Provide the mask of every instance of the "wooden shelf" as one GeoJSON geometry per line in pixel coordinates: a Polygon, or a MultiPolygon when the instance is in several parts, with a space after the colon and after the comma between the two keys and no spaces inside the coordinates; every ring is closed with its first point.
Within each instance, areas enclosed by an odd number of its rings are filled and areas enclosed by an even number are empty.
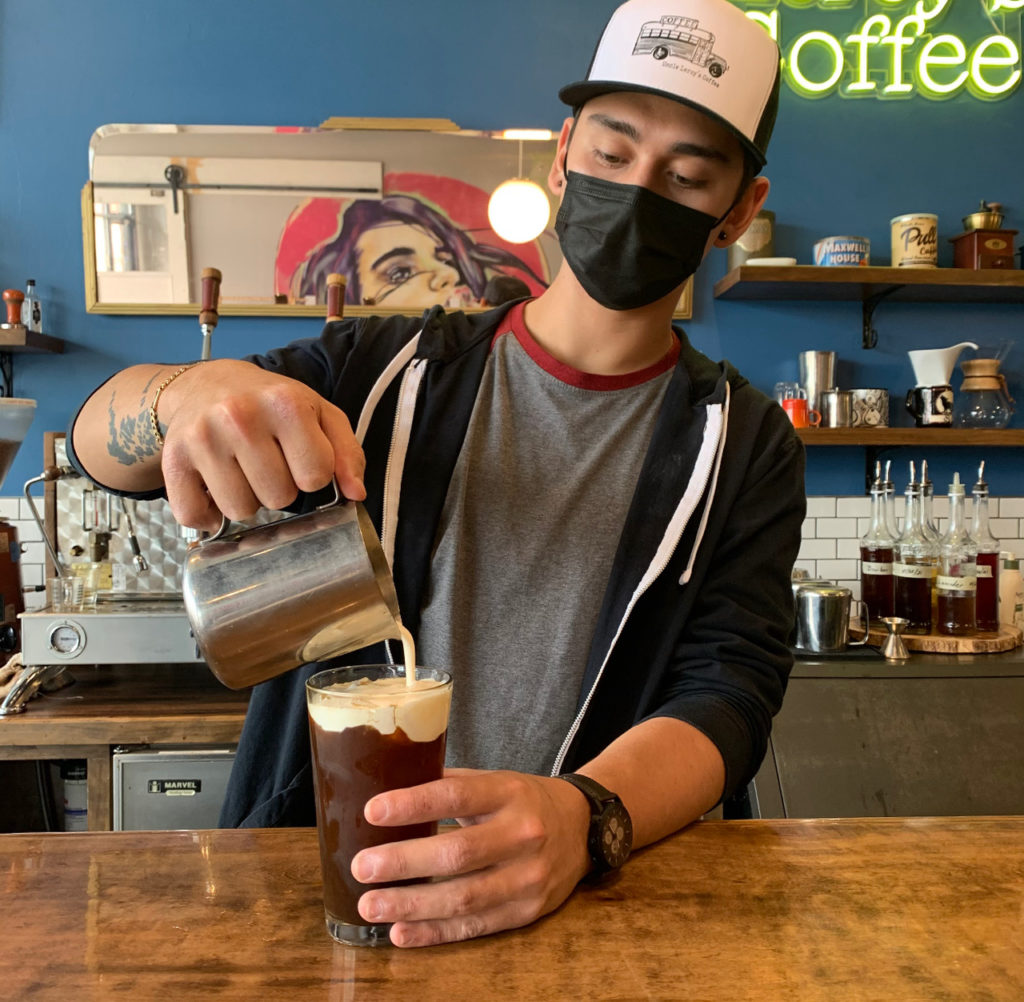
{"type": "Polygon", "coordinates": [[[64,343],[61,339],[29,330],[22,325],[0,327],[0,352],[49,353],[64,353],[64,343]]]}
{"type": "Polygon", "coordinates": [[[915,428],[819,428],[810,427],[796,429],[798,435],[806,446],[916,446],[922,447],[963,446],[994,447],[1024,446],[1024,429],[915,428]]]}
{"type": "Polygon", "coordinates": [[[804,266],[764,267],[745,265],[728,272],[714,287],[715,298],[736,300],[820,300],[864,302],[882,294],[890,301],[1024,303],[1024,271],[992,269],[980,270],[946,268],[924,269],[905,269],[886,267],[832,267],[804,266]]]}

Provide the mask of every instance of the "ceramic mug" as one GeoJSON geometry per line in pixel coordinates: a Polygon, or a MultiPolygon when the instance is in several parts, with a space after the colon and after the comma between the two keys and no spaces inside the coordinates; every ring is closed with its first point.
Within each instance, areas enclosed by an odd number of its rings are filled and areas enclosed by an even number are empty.
{"type": "Polygon", "coordinates": [[[889,395],[887,390],[879,388],[861,388],[852,390],[853,398],[853,427],[889,427],[889,395]]]}
{"type": "Polygon", "coordinates": [[[817,410],[808,408],[808,401],[803,398],[787,398],[782,401],[782,406],[794,427],[801,428],[812,426],[817,427],[821,422],[821,415],[817,410]]]}
{"type": "Polygon", "coordinates": [[[917,386],[908,391],[905,403],[906,409],[915,418],[917,427],[938,426],[948,426],[952,424],[954,397],[952,387],[948,385],[938,386],[917,386]]]}

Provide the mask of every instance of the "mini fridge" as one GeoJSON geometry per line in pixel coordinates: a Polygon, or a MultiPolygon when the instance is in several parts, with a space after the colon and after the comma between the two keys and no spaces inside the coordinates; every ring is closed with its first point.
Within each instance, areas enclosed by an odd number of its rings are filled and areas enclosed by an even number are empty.
{"type": "Polygon", "coordinates": [[[113,755],[113,830],[172,830],[216,828],[235,752],[234,747],[196,748],[147,748],[137,749],[116,749],[113,755]]]}

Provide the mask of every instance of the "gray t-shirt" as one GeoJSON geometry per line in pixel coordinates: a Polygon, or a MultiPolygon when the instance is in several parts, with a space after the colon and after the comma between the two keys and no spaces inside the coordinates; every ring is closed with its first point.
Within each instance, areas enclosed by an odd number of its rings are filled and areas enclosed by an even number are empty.
{"type": "Polygon", "coordinates": [[[658,365],[623,376],[597,376],[572,370],[545,353],[525,329],[522,305],[512,309],[495,339],[447,495],[435,543],[417,643],[417,662],[451,670],[454,678],[452,713],[448,736],[447,765],[546,774],[575,715],[583,673],[616,548],[670,374],[678,354],[678,343],[658,365]]]}

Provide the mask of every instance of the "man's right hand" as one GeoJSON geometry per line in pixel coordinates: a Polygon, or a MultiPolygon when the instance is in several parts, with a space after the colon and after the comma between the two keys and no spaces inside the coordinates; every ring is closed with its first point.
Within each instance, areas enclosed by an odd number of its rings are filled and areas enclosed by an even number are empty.
{"type": "Polygon", "coordinates": [[[91,396],[75,423],[74,448],[85,469],[106,486],[127,490],[148,490],[164,482],[173,515],[183,525],[214,531],[220,524],[221,513],[231,519],[249,518],[261,507],[283,509],[302,491],[317,491],[336,477],[343,496],[362,501],[365,460],[345,414],[304,384],[242,361],[224,359],[203,362],[182,373],[163,389],[158,402],[158,417],[164,440],[163,450],[152,432],[149,409],[159,384],[176,370],[174,366],[138,366],[122,371],[91,396]]]}

